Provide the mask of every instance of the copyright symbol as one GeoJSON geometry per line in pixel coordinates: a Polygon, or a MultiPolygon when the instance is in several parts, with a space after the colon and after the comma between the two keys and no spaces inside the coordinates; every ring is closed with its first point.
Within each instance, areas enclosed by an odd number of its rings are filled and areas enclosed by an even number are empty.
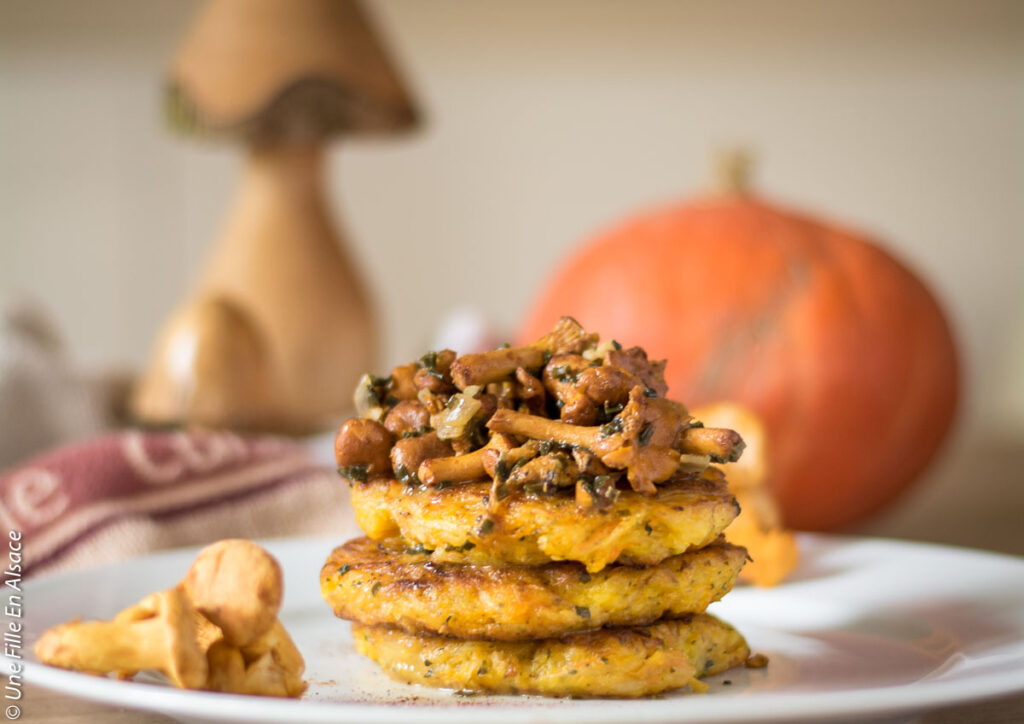
{"type": "Polygon", "coordinates": [[[22,713],[20,707],[15,705],[11,705],[6,708],[5,712],[6,716],[9,720],[16,720],[20,718],[22,713]]]}

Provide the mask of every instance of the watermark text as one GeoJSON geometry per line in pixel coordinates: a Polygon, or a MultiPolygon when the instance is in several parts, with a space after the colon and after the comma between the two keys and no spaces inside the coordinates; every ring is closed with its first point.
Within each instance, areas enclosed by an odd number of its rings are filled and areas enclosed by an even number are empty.
{"type": "Polygon", "coordinates": [[[7,679],[4,689],[5,706],[3,711],[6,719],[11,720],[21,719],[22,713],[21,704],[11,702],[20,702],[23,696],[23,674],[24,664],[22,659],[24,606],[22,586],[22,533],[17,530],[10,530],[8,534],[7,566],[3,573],[3,584],[6,589],[6,602],[3,608],[3,616],[0,628],[2,635],[3,656],[7,661],[7,679]]]}

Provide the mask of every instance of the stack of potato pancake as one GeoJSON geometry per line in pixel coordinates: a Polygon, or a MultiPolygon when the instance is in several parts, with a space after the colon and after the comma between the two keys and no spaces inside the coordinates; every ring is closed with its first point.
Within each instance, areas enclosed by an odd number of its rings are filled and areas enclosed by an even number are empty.
{"type": "Polygon", "coordinates": [[[339,617],[351,620],[356,647],[397,680],[457,690],[587,697],[637,697],[682,687],[746,661],[750,651],[738,631],[703,611],[730,590],[747,557],[745,549],[726,543],[721,533],[740,512],[721,471],[710,464],[735,461],[744,443],[732,430],[705,428],[665,394],[664,362],[650,361],[642,349],[603,342],[567,316],[535,344],[460,356],[447,349],[395,368],[387,378],[364,376],[355,397],[359,416],[343,424],[334,443],[340,475],[349,481],[357,522],[368,536],[349,541],[332,552],[321,571],[321,594],[339,617]]]}

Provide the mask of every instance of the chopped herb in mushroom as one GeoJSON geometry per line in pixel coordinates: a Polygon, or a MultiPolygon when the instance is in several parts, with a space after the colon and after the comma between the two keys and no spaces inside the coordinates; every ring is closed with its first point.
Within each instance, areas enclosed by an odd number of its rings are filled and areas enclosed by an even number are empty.
{"type": "Polygon", "coordinates": [[[338,467],[338,472],[342,477],[353,481],[360,482],[367,480],[368,476],[368,466],[364,464],[358,464],[356,465],[344,466],[338,467]]]}

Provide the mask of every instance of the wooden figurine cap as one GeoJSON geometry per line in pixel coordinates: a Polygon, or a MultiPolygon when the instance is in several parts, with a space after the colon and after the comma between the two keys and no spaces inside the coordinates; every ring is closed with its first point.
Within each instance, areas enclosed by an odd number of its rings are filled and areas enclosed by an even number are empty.
{"type": "Polygon", "coordinates": [[[364,10],[356,0],[211,0],[200,13],[173,61],[168,82],[168,111],[172,125],[186,132],[236,137],[252,142],[309,141],[337,133],[393,132],[414,127],[419,120],[415,105],[364,10]]]}

